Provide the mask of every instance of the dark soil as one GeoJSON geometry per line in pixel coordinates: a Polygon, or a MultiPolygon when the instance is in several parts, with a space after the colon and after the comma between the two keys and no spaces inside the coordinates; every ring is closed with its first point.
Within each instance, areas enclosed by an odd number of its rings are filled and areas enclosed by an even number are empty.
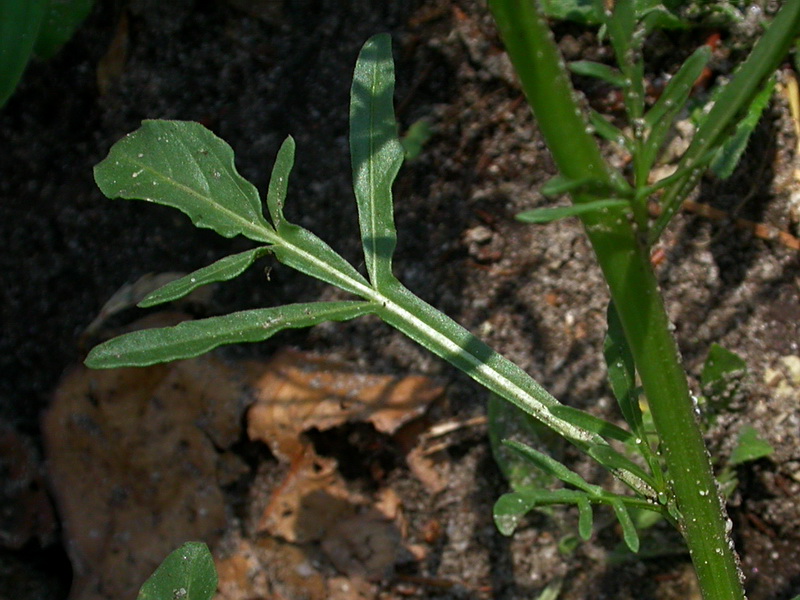
{"type": "MultiPolygon", "coordinates": [[[[410,289],[466,326],[530,373],[562,401],[616,419],[601,357],[607,294],[580,226],[569,220],[538,228],[514,222],[515,213],[548,202],[535,190],[555,171],[504,57],[484,3],[477,0],[356,1],[298,0],[255,2],[247,13],[222,0],[100,0],[84,26],[55,59],[31,63],[15,95],[0,113],[0,309],[0,421],[14,443],[42,457],[39,419],[63,373],[81,360],[92,341],[82,333],[118,288],[150,272],[191,271],[248,245],[194,229],[180,213],[150,204],[106,200],[92,181],[92,169],[114,142],[146,118],[196,119],[233,146],[239,171],[263,192],[279,143],[290,133],[298,142],[287,213],[358,265],[360,253],[347,147],[349,85],[356,54],[367,37],[386,30],[393,35],[397,77],[396,106],[403,130],[424,116],[436,131],[418,159],[404,167],[394,188],[399,242],[395,272],[410,289]],[[128,45],[125,58],[99,68],[115,37],[128,45]]],[[[798,252],[705,217],[683,214],[664,237],[665,259],[658,268],[675,330],[694,388],[710,343],[719,343],[745,358],[751,374],[744,399],[708,434],[713,454],[726,457],[742,424],[751,424],[776,450],[771,457],[738,467],[739,484],[729,507],[751,600],[786,600],[800,593],[800,377],[790,366],[800,353],[800,256],[798,252]]],[[[697,594],[686,555],[613,558],[620,534],[610,526],[571,553],[558,553],[558,539],[574,530],[571,512],[554,519],[535,517],[511,539],[499,536],[491,521],[491,503],[507,488],[491,456],[484,428],[457,435],[448,451],[448,489],[432,498],[411,481],[399,482],[412,531],[437,518],[445,532],[414,574],[459,583],[455,588],[415,587],[414,598],[532,598],[557,577],[565,579],[560,599],[691,598],[697,594]]],[[[431,416],[442,421],[484,414],[487,394],[385,325],[366,319],[283,335],[264,344],[227,350],[227,356],[266,356],[285,345],[341,356],[374,372],[427,374],[447,383],[447,402],[431,416]]],[[[785,100],[776,96],[732,180],[704,180],[696,200],[788,231],[795,142],[785,100]]],[[[18,535],[0,537],[0,598],[30,600],[66,598],[71,570],[56,517],[18,535]]],[[[275,263],[267,283],[261,268],[218,288],[205,314],[339,296],[326,287],[275,263]]],[[[702,31],[660,37],[655,68],[670,71],[704,39],[702,31]]],[[[591,34],[563,25],[558,34],[568,59],[605,56],[591,34]]],[[[25,480],[37,501],[47,506],[44,465],[25,480]]],[[[603,104],[602,92],[583,81],[589,102],[603,104]]],[[[676,540],[659,529],[654,539],[662,548],[676,540]]],[[[10,481],[3,484],[4,498],[19,498],[10,481]]],[[[395,467],[390,476],[402,480],[408,473],[395,467]]],[[[28,458],[34,472],[42,460],[28,458]]],[[[577,469],[593,469],[576,458],[577,469]]]]}

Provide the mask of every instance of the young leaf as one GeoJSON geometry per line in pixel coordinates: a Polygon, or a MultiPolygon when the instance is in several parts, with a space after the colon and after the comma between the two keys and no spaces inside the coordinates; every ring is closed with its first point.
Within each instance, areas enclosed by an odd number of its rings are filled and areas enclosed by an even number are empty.
{"type": "Polygon", "coordinates": [[[662,146],[675,118],[686,102],[695,82],[702,72],[711,56],[711,51],[709,47],[704,45],[692,54],[669,81],[660,98],[644,117],[647,128],[650,132],[642,148],[642,160],[645,164],[648,171],[652,168],[659,150],[662,146]]]}
{"type": "Polygon", "coordinates": [[[702,370],[700,379],[703,391],[709,401],[707,407],[713,416],[726,408],[734,398],[743,378],[747,372],[747,364],[741,357],[718,344],[714,343],[710,349],[702,370]]]}
{"type": "Polygon", "coordinates": [[[295,152],[295,143],[292,137],[288,136],[279,149],[272,171],[268,189],[267,200],[267,204],[271,219],[275,228],[279,229],[284,219],[283,213],[283,209],[287,193],[289,177],[294,164],[295,152]]]}
{"type": "Polygon", "coordinates": [[[184,297],[196,289],[208,284],[229,280],[241,274],[258,259],[269,252],[269,247],[259,247],[240,253],[225,257],[207,266],[169,283],[152,292],[137,304],[140,308],[146,308],[167,302],[173,301],[184,297]]]}
{"type": "Polygon", "coordinates": [[[507,440],[503,443],[517,451],[530,460],[540,468],[546,472],[556,477],[566,483],[586,492],[598,495],[602,495],[604,491],[600,487],[588,483],[579,475],[561,463],[525,444],[511,440],[507,440]]]}
{"type": "Polygon", "coordinates": [[[513,490],[536,487],[544,489],[548,487],[554,482],[554,478],[531,463],[531,461],[506,446],[503,441],[513,436],[531,441],[535,440],[538,445],[546,447],[551,452],[559,452],[563,439],[519,408],[495,394],[490,394],[487,410],[488,424],[488,433],[492,454],[498,466],[513,490]]]}
{"type": "Polygon", "coordinates": [[[289,177],[294,163],[295,145],[293,138],[289,135],[280,148],[272,171],[267,198],[267,207],[280,242],[269,248],[279,261],[306,274],[341,288],[346,291],[359,295],[369,288],[369,284],[357,270],[326,243],[311,232],[286,220],[283,212],[288,186],[289,177]]]}
{"type": "Polygon", "coordinates": [[[740,431],[737,444],[731,454],[728,464],[734,466],[747,462],[753,461],[770,455],[774,452],[774,448],[767,442],[760,438],[755,428],[750,425],[744,425],[740,431]]]}
{"type": "Polygon", "coordinates": [[[593,525],[593,510],[588,499],[585,497],[577,497],[577,505],[579,513],[579,535],[583,540],[587,540],[591,537],[593,525]]]}
{"type": "Polygon", "coordinates": [[[425,119],[419,119],[412,124],[400,140],[404,150],[406,161],[413,161],[420,155],[424,146],[432,136],[434,132],[432,127],[429,121],[425,119]]]}
{"type": "Polygon", "coordinates": [[[493,516],[497,529],[504,535],[512,535],[524,516],[537,507],[558,504],[576,504],[586,499],[586,493],[581,491],[564,489],[552,490],[537,488],[527,488],[502,495],[495,503],[493,511],[493,516]]]}
{"type": "Polygon", "coordinates": [[[369,39],[361,50],[355,69],[351,92],[350,121],[350,143],[354,190],[357,202],[366,266],[372,285],[379,289],[382,283],[393,279],[391,263],[396,243],[391,187],[405,156],[398,137],[393,105],[394,79],[394,68],[391,51],[391,37],[387,34],[380,34],[369,39]]]}
{"type": "Polygon", "coordinates": [[[711,163],[710,168],[721,180],[730,177],[744,152],[747,147],[750,136],[757,125],[765,108],[768,106],[778,79],[774,75],[756,96],[750,106],[745,117],[739,123],[734,134],[720,149],[711,163]]]}
{"type": "Polygon", "coordinates": [[[518,214],[515,218],[521,222],[537,224],[548,223],[568,217],[581,215],[592,211],[605,210],[612,208],[621,208],[629,206],[629,201],[620,199],[603,199],[574,205],[535,209],[518,214]]]}
{"type": "Polygon", "coordinates": [[[608,329],[604,344],[604,355],[608,372],[608,379],[614,395],[620,407],[623,417],[633,431],[640,439],[644,439],[643,419],[641,410],[635,390],[635,371],[633,355],[627,343],[618,314],[612,302],[608,304],[607,317],[608,329]]]}
{"type": "Polygon", "coordinates": [[[218,577],[212,556],[206,544],[198,542],[188,542],[168,555],[153,574],[140,589],[137,600],[210,600],[216,592],[218,577]]]}
{"type": "Polygon", "coordinates": [[[578,75],[593,77],[599,79],[617,87],[625,87],[625,76],[618,70],[605,64],[592,61],[575,61],[568,64],[569,69],[574,73],[578,75]]]}
{"type": "Polygon", "coordinates": [[[782,7],[764,34],[759,40],[746,60],[739,67],[730,81],[720,92],[716,101],[696,133],[689,147],[679,162],[679,169],[689,168],[688,173],[684,178],[668,188],[661,200],[662,212],[649,233],[648,243],[653,244],[676,213],[684,200],[699,181],[701,171],[696,168],[697,162],[711,151],[719,147],[740,116],[749,106],[795,41],[800,23],[800,2],[786,2],[782,7]]]}
{"type": "Polygon", "coordinates": [[[590,122],[599,136],[606,140],[616,144],[630,152],[632,151],[632,142],[629,137],[621,130],[613,124],[604,116],[591,108],[589,115],[590,122]]]}
{"type": "Polygon", "coordinates": [[[374,305],[366,302],[316,302],[287,305],[271,308],[249,310],[195,321],[186,321],[172,327],[139,330],[112,339],[93,348],[84,362],[90,368],[113,368],[127,366],[147,366],[158,363],[194,357],[225,344],[262,341],[285,329],[307,327],[326,321],[345,321],[372,312],[374,305]]]}
{"type": "Polygon", "coordinates": [[[635,553],[638,551],[640,542],[636,528],[621,498],[616,498],[610,503],[620,524],[623,532],[623,539],[630,550],[635,553]]]}
{"type": "Polygon", "coordinates": [[[140,199],[177,208],[188,215],[197,227],[210,228],[226,238],[241,235],[260,242],[274,242],[272,229],[263,217],[260,200],[256,189],[235,170],[232,147],[197,122],[146,120],[139,129],[125,136],[112,147],[108,156],[95,167],[95,179],[102,192],[110,198],[140,199]]]}

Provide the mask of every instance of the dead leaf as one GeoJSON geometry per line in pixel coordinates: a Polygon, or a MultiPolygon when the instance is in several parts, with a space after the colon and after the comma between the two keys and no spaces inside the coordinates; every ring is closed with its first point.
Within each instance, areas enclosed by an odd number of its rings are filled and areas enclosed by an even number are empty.
{"type": "Polygon", "coordinates": [[[293,462],[292,467],[282,484],[273,494],[257,526],[258,532],[266,532],[290,542],[303,543],[319,541],[333,524],[354,514],[357,506],[363,500],[350,493],[337,469],[336,460],[317,456],[310,447],[304,453],[293,462]]]}
{"type": "Polygon", "coordinates": [[[129,26],[127,13],[123,12],[117,25],[115,33],[104,56],[99,60],[96,70],[96,78],[99,94],[105,96],[122,75],[127,61],[129,34],[129,26]]]}
{"type": "Polygon", "coordinates": [[[203,539],[212,543],[227,526],[224,498],[217,479],[219,458],[217,448],[227,448],[238,439],[244,399],[237,371],[208,355],[202,358],[140,369],[92,371],[79,367],[63,379],[42,424],[50,477],[64,529],[64,534],[75,576],[69,600],[104,600],[109,597],[130,598],[169,552],[188,539],[203,539]]]}
{"type": "Polygon", "coordinates": [[[403,424],[422,414],[430,403],[443,393],[443,388],[433,384],[429,378],[418,376],[399,377],[359,373],[354,367],[341,362],[295,351],[285,350],[276,355],[265,367],[254,370],[252,380],[257,400],[248,413],[248,434],[251,440],[260,440],[267,444],[278,459],[289,462],[302,453],[306,443],[301,437],[301,433],[314,428],[326,430],[347,422],[369,421],[382,433],[392,434],[403,424]]]}

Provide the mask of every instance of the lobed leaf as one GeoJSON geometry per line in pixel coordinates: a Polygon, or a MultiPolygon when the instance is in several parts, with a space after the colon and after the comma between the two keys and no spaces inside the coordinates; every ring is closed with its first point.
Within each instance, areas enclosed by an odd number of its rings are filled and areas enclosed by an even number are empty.
{"type": "Polygon", "coordinates": [[[130,366],[147,366],[158,363],[194,357],[226,344],[262,341],[285,329],[306,327],[327,321],[344,321],[372,312],[374,307],[371,303],[353,301],[349,302],[318,302],[294,304],[271,308],[249,310],[195,321],[186,321],[175,326],[135,331],[112,339],[93,348],[84,362],[90,368],[112,368],[130,366]]]}
{"type": "Polygon", "coordinates": [[[744,118],[740,120],[732,137],[719,149],[711,163],[710,168],[720,179],[727,179],[733,172],[747,147],[749,139],[760,119],[764,110],[768,105],[776,86],[777,79],[774,75],[752,101],[744,118]]]}
{"type": "Polygon", "coordinates": [[[235,168],[233,151],[229,145],[197,122],[146,120],[139,129],[125,136],[112,147],[108,156],[94,168],[95,179],[102,192],[109,198],[139,199],[177,208],[189,216],[195,226],[212,229],[224,237],[242,235],[260,242],[271,242],[275,240],[273,231],[264,218],[259,196],[254,186],[238,174],[235,168]]]}
{"type": "Polygon", "coordinates": [[[268,247],[259,247],[244,252],[222,258],[208,266],[197,270],[165,285],[150,293],[136,305],[142,308],[146,308],[172,301],[185,297],[196,289],[209,284],[229,280],[241,274],[259,258],[270,252],[268,247]]]}
{"type": "Polygon", "coordinates": [[[351,91],[350,120],[350,144],[354,190],[357,202],[366,266],[372,285],[379,289],[383,281],[392,281],[392,257],[396,244],[391,188],[404,158],[404,150],[399,140],[393,106],[394,70],[391,49],[391,37],[387,34],[380,34],[369,39],[364,45],[357,60],[351,91]]]}
{"type": "Polygon", "coordinates": [[[210,600],[215,594],[218,582],[218,578],[213,558],[206,544],[199,542],[188,542],[168,555],[153,574],[140,589],[137,600],[210,600]]]}

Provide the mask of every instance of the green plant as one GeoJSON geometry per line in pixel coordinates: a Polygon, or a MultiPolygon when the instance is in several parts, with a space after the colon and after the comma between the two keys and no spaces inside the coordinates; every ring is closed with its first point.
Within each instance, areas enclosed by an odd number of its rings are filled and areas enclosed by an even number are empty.
{"type": "Polygon", "coordinates": [[[494,0],[490,5],[535,116],[548,115],[538,124],[562,174],[547,186],[548,193],[570,193],[575,206],[548,214],[522,215],[523,219],[544,221],[574,213],[581,218],[607,281],[612,296],[606,352],[611,385],[629,430],[559,403],[530,376],[404,287],[393,275],[392,258],[396,242],[391,187],[404,158],[393,110],[394,75],[389,36],[370,38],[359,55],[351,91],[350,142],[353,177],[366,269],[366,278],[313,233],[285,220],[283,209],[296,146],[289,137],[278,151],[266,199],[267,221],[256,189],[235,171],[232,148],[196,122],[149,121],[117,143],[94,171],[99,188],[110,198],[141,199],[174,207],[186,213],[196,226],[209,228],[226,237],[241,235],[260,245],[224,259],[162,287],[140,303],[148,307],[180,298],[200,286],[235,277],[265,255],[361,298],[353,301],[304,303],[245,311],[122,336],[95,347],[85,361],[91,367],[141,366],[198,355],[223,344],[265,340],[281,330],[375,314],[597,460],[632,491],[622,495],[589,483],[556,459],[520,441],[506,441],[506,447],[553,479],[571,486],[553,490],[523,485],[499,499],[494,513],[500,529],[508,534],[531,508],[566,503],[578,507],[580,536],[590,536],[594,505],[609,505],[622,527],[625,543],[635,551],[639,536],[629,511],[649,510],[674,523],[685,537],[706,599],[743,598],[743,593],[722,505],[686,380],[649,261],[649,249],[744,112],[788,48],[800,22],[800,0],[790,0],[714,105],[673,175],[652,185],[646,181],[673,119],[686,100],[696,72],[709,57],[702,49],[689,58],[657,104],[645,111],[640,49],[642,38],[632,0],[617,0],[614,12],[600,11],[620,65],[619,71],[588,66],[622,86],[633,133],[629,136],[596,113],[588,124],[579,109],[565,69],[540,10],[527,0],[494,0]],[[629,179],[603,162],[593,131],[629,147],[634,167],[629,179]],[[654,224],[649,222],[646,203],[659,190],[664,213],[654,224]],[[654,431],[647,430],[639,399],[646,396],[654,431]]]}
{"type": "Polygon", "coordinates": [[[187,542],[167,556],[150,578],[144,583],[137,596],[137,600],[209,600],[215,595],[218,579],[212,556],[208,548],[204,543],[196,542],[187,542]]]}
{"type": "Polygon", "coordinates": [[[95,0],[0,0],[0,108],[4,105],[15,89],[31,57],[35,55],[43,59],[51,58],[70,38],[92,8],[95,0]]]}

